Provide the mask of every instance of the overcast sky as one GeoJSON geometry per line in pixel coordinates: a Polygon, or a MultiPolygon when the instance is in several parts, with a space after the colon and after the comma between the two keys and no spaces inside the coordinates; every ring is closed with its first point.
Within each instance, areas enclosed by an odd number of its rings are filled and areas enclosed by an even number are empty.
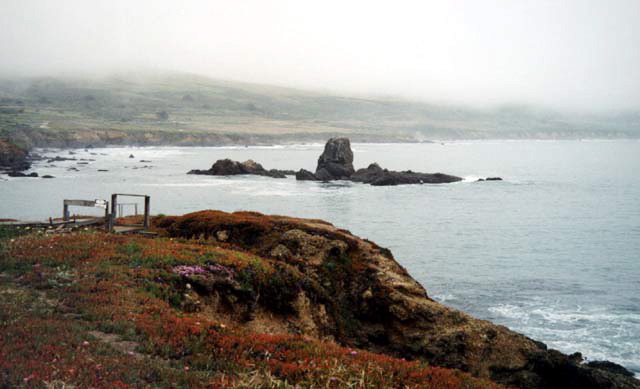
{"type": "Polygon", "coordinates": [[[595,110],[640,109],[640,0],[468,1],[331,1],[211,0],[207,1],[171,0],[0,0],[0,73],[7,75],[99,74],[136,69],[175,70],[202,74],[219,78],[367,95],[394,95],[431,101],[484,106],[505,103],[535,104],[561,108],[595,110]]]}

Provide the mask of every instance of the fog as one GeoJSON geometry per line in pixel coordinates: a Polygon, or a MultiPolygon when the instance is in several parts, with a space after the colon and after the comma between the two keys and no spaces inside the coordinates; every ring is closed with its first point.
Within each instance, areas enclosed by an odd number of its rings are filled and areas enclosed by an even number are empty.
{"type": "Polygon", "coordinates": [[[466,104],[483,107],[504,104],[529,104],[572,110],[639,110],[640,103],[640,1],[570,1],[338,1],[169,1],[3,0],[0,4],[0,74],[5,77],[55,75],[100,75],[125,71],[177,71],[201,74],[216,78],[288,86],[364,96],[391,96],[443,103],[466,104]]]}

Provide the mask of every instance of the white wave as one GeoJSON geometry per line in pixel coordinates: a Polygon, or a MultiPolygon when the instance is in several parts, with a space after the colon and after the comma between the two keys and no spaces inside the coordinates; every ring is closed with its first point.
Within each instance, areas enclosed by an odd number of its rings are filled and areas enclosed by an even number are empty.
{"type": "Polygon", "coordinates": [[[527,302],[521,306],[510,304],[502,304],[488,308],[489,312],[508,320],[501,322],[512,328],[544,342],[550,347],[566,353],[581,352],[587,360],[609,360],[622,365],[636,372],[640,372],[640,344],[636,340],[635,335],[640,325],[640,313],[626,312],[615,312],[605,307],[595,307],[586,309],[580,306],[569,307],[542,301],[527,302]]]}
{"type": "Polygon", "coordinates": [[[459,298],[458,297],[454,295],[449,293],[444,293],[446,294],[434,295],[430,296],[437,301],[443,303],[444,303],[448,301],[456,300],[459,298]]]}
{"type": "Polygon", "coordinates": [[[517,306],[508,304],[502,304],[497,306],[488,308],[489,312],[511,319],[517,319],[527,321],[530,315],[528,312],[517,306]]]}

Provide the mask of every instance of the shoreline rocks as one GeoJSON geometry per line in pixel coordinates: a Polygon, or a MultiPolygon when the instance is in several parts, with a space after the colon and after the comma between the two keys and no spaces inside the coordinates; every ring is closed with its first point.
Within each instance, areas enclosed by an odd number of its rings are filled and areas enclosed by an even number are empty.
{"type": "Polygon", "coordinates": [[[240,175],[257,175],[275,178],[286,178],[286,176],[296,174],[292,171],[288,170],[281,170],[273,169],[267,170],[260,164],[252,160],[248,160],[243,162],[234,161],[229,159],[222,159],[215,162],[210,169],[206,170],[193,169],[186,174],[207,175],[221,176],[240,175]]]}
{"type": "Polygon", "coordinates": [[[457,182],[462,180],[462,178],[441,173],[422,173],[414,172],[409,170],[400,172],[387,170],[380,167],[376,162],[365,169],[360,169],[349,178],[352,181],[366,183],[375,186],[390,186],[406,184],[433,184],[457,182]]]}
{"type": "Polygon", "coordinates": [[[38,177],[38,173],[34,172],[28,174],[18,171],[11,171],[6,174],[10,177],[25,177],[36,178],[38,177]]]}
{"type": "MultiPolygon", "coordinates": [[[[250,160],[241,163],[227,159],[218,160],[209,170],[191,170],[186,174],[216,175],[220,176],[250,174],[279,178],[284,178],[288,175],[295,175],[297,181],[321,181],[325,182],[337,180],[345,180],[379,186],[391,186],[409,184],[437,184],[463,181],[461,177],[440,173],[428,173],[414,172],[410,170],[404,171],[392,171],[385,169],[374,163],[363,169],[355,170],[353,166],[354,158],[349,138],[331,138],[326,143],[323,152],[319,157],[315,173],[302,168],[296,172],[288,170],[265,169],[257,162],[250,160]]],[[[480,178],[478,181],[501,181],[500,177],[480,178]]]]}
{"type": "Polygon", "coordinates": [[[19,172],[30,169],[31,165],[29,158],[29,152],[26,150],[7,140],[0,139],[0,171],[19,172]]]}

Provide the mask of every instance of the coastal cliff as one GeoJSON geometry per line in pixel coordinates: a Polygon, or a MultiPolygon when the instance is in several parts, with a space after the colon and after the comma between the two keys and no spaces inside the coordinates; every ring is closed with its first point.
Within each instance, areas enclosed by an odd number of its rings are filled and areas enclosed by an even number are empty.
{"type": "Polygon", "coordinates": [[[155,239],[90,232],[63,235],[27,235],[0,239],[0,305],[0,383],[26,382],[26,387],[39,387],[34,383],[55,380],[98,387],[94,382],[120,382],[122,387],[180,383],[193,387],[375,387],[487,388],[505,386],[527,388],[638,388],[640,383],[615,364],[583,365],[578,354],[567,356],[506,328],[473,317],[435,302],[386,249],[325,222],[246,212],[203,211],[181,216],[152,218],[153,230],[161,236],[155,239]],[[66,335],[66,346],[53,346],[59,333],[66,335]]]}
{"type": "Polygon", "coordinates": [[[583,366],[578,355],[567,356],[547,348],[544,344],[487,321],[477,319],[438,303],[428,297],[426,290],[410,276],[406,270],[396,262],[390,252],[372,242],[358,238],[325,222],[276,216],[267,217],[254,213],[226,213],[209,211],[158,220],[158,224],[169,236],[210,240],[293,266],[310,283],[295,297],[314,307],[306,312],[296,310],[301,330],[307,335],[334,340],[341,344],[406,358],[426,360],[433,365],[457,369],[504,384],[525,388],[569,388],[634,387],[640,383],[612,373],[583,366]]]}

